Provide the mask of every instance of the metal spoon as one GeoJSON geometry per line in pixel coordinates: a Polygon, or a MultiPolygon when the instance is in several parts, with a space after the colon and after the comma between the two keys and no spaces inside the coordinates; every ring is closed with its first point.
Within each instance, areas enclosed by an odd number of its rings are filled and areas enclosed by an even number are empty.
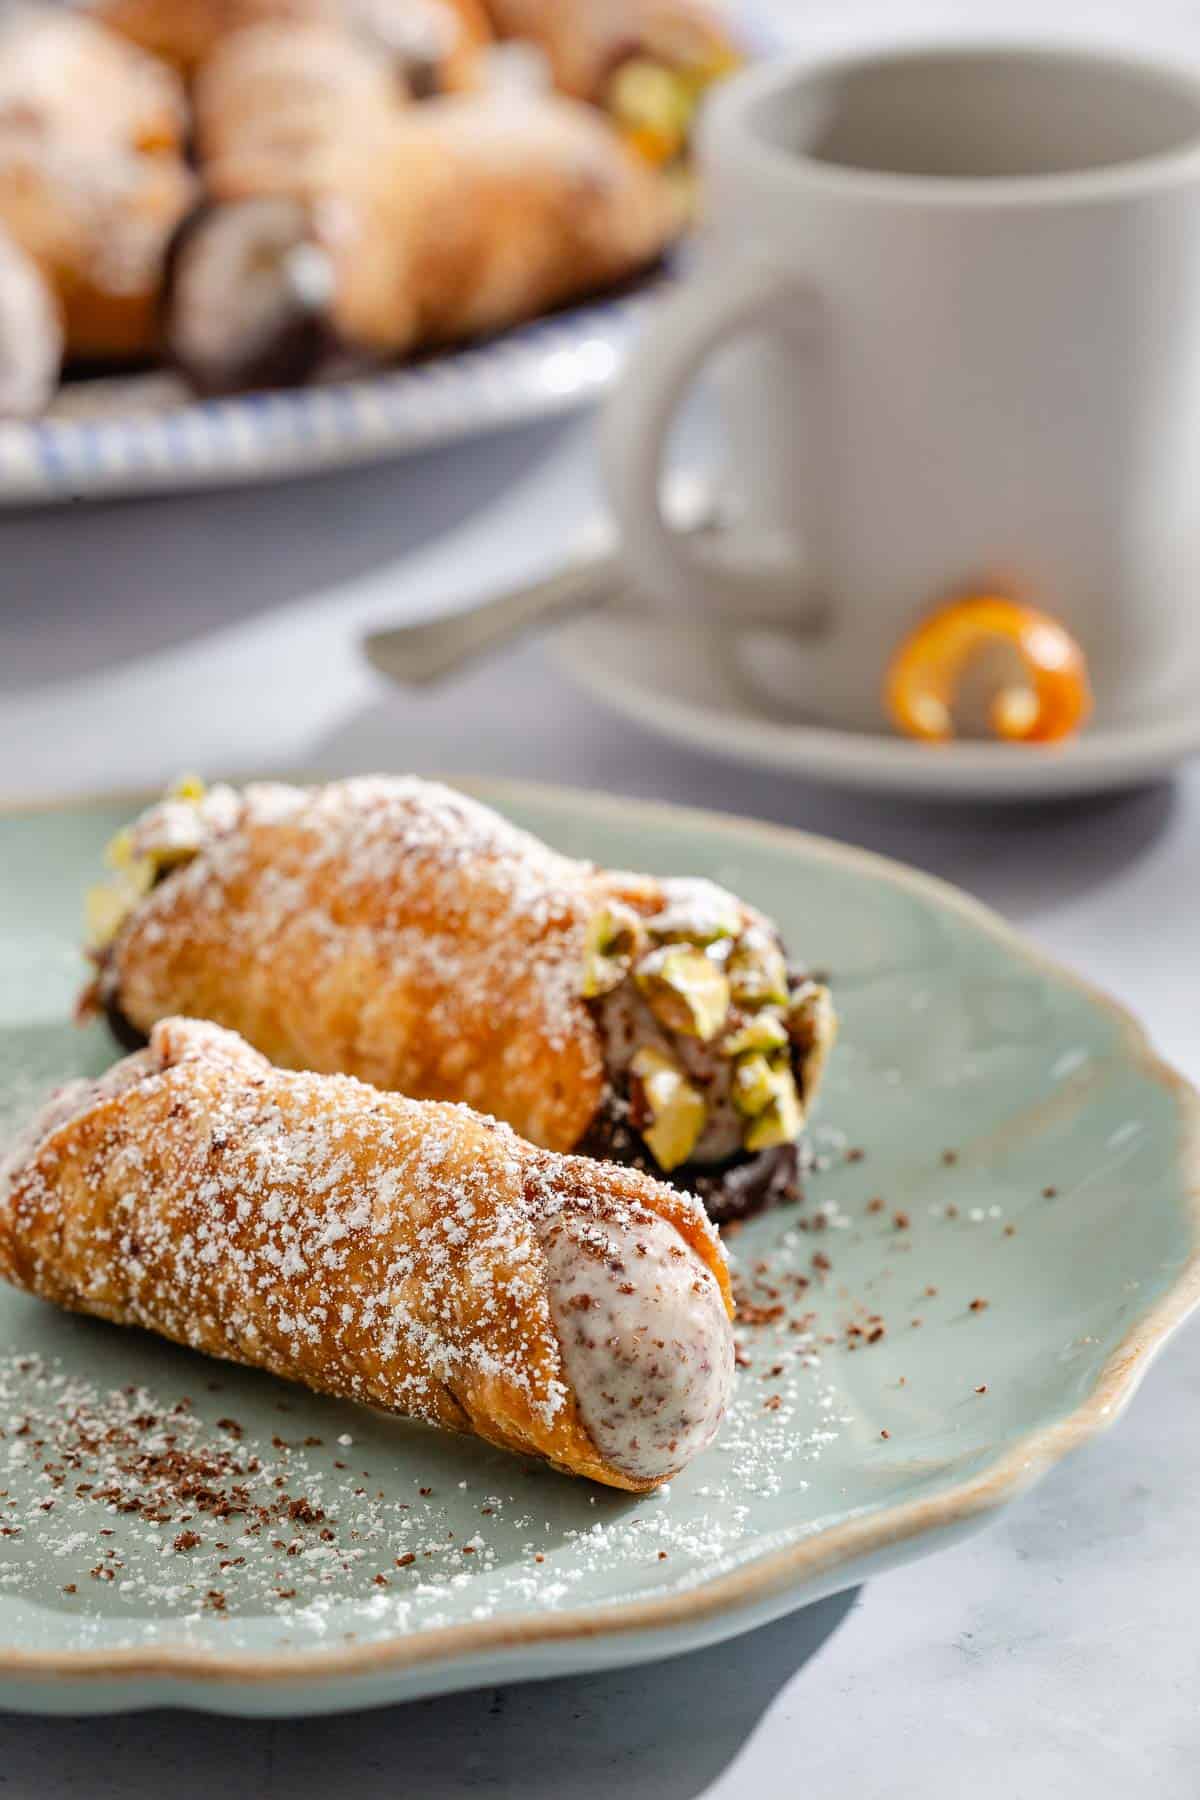
{"type": "MultiPolygon", "coordinates": [[[[646,609],[629,583],[618,554],[610,541],[576,558],[549,576],[486,598],[468,609],[371,633],[363,642],[368,659],[379,672],[404,686],[429,685],[452,675],[474,659],[496,651],[534,629],[559,618],[618,604],[621,610],[642,612],[646,609]]],[[[702,507],[694,502],[678,526],[689,533],[715,534],[726,526],[707,497],[702,507]]]]}
{"type": "Polygon", "coordinates": [[[475,659],[500,648],[550,620],[608,604],[622,589],[619,559],[611,552],[575,561],[546,578],[486,598],[473,608],[430,620],[420,621],[368,634],[364,646],[370,663],[385,676],[404,685],[417,686],[441,681],[475,659]]]}

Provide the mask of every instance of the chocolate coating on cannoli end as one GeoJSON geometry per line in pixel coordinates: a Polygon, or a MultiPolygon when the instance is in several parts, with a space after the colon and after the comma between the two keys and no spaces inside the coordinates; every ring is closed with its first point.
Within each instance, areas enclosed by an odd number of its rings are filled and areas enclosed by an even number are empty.
{"type": "Polygon", "coordinates": [[[744,1154],[717,1171],[694,1166],[675,1172],[676,1184],[698,1195],[713,1222],[719,1225],[747,1218],[776,1207],[799,1204],[805,1196],[802,1175],[805,1161],[801,1144],[792,1142],[751,1154],[744,1154]]]}
{"type": "Polygon", "coordinates": [[[105,987],[102,976],[100,992],[103,1014],[113,1038],[126,1052],[135,1052],[148,1044],[148,1036],[130,1021],[122,1009],[118,992],[115,986],[105,987]]]}
{"type": "Polygon", "coordinates": [[[804,1198],[802,1146],[793,1142],[754,1153],[741,1152],[719,1165],[686,1164],[668,1173],[661,1169],[639,1133],[629,1123],[619,1102],[608,1100],[599,1110],[577,1148],[577,1154],[635,1167],[676,1188],[699,1195],[712,1222],[719,1225],[750,1217],[775,1206],[797,1204],[804,1198]]]}
{"type": "MultiPolygon", "coordinates": [[[[698,1195],[715,1224],[729,1223],[779,1205],[795,1204],[803,1199],[802,1173],[810,1159],[798,1136],[804,1110],[819,1080],[818,1052],[824,1028],[816,1010],[807,1034],[800,1029],[803,1020],[786,1025],[783,1005],[777,998],[763,1007],[751,997],[726,1013],[725,1043],[730,1022],[740,1030],[764,1017],[785,1042],[790,1040],[789,1064],[794,1087],[796,1137],[771,1143],[769,1135],[762,1148],[747,1148],[747,1121],[734,1093],[735,1054],[722,1049],[721,1033],[704,1036],[672,1028],[628,975],[589,1000],[603,1042],[608,1091],[576,1152],[635,1167],[680,1190],[698,1195]],[[683,1148],[688,1160],[665,1169],[656,1158],[654,1133],[645,1128],[654,1122],[635,1064],[647,1050],[675,1067],[703,1107],[701,1128],[683,1148]]],[[[732,911],[739,903],[710,884],[682,880],[669,884],[676,916],[670,921],[684,945],[702,946],[724,908],[732,911]]],[[[792,1002],[813,984],[800,967],[783,967],[784,947],[777,931],[766,921],[752,921],[736,942],[748,946],[755,931],[777,958],[792,1002]]]]}
{"type": "Polygon", "coordinates": [[[177,232],[169,251],[164,289],[164,337],[169,357],[199,392],[210,395],[305,384],[344,350],[330,317],[333,272],[317,238],[308,207],[284,197],[260,197],[197,207],[177,232]]]}
{"type": "MultiPolygon", "coordinates": [[[[83,999],[80,1017],[85,1019],[101,1011],[116,1043],[126,1052],[137,1052],[148,1045],[150,1036],[129,1019],[122,1006],[118,974],[115,964],[115,944],[110,944],[102,950],[88,952],[97,967],[96,980],[83,999]]],[[[153,885],[157,889],[176,872],[167,866],[157,871],[153,885]]]]}

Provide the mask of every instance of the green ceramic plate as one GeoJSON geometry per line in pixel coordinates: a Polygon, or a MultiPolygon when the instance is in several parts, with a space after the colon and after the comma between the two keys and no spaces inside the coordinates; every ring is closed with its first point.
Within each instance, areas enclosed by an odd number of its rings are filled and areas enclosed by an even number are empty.
{"type": "MultiPolygon", "coordinates": [[[[1055,968],[963,896],[896,866],[791,832],[552,790],[484,790],[517,820],[566,850],[622,866],[711,875],[775,914],[798,951],[832,972],[844,1025],[816,1132],[823,1162],[804,1207],[762,1219],[732,1240],[750,1298],[736,1405],[717,1448],[652,1500],[591,1489],[477,1446],[336,1404],[137,1335],[60,1315],[21,1295],[0,1298],[0,1705],[76,1712],[169,1703],[254,1715],[336,1710],[488,1682],[632,1663],[720,1640],[974,1528],[1121,1408],[1155,1349],[1198,1299],[1195,1098],[1114,1005],[1055,968]]],[[[128,802],[0,819],[0,1120],[19,1116],[52,1078],[102,1067],[113,1053],[102,1029],[73,1029],[78,897],[128,802]]]]}

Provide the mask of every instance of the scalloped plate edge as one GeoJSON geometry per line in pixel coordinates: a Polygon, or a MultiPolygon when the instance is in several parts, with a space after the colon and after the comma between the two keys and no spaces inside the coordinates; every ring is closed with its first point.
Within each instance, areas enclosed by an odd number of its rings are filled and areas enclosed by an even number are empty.
{"type": "MultiPolygon", "coordinates": [[[[1115,1422],[1168,1338],[1200,1304],[1200,1092],[1156,1054],[1140,1021],[1114,998],[1046,955],[993,911],[951,885],[883,856],[793,829],[706,811],[540,784],[453,777],[452,784],[496,804],[551,801],[587,818],[637,817],[644,825],[686,824],[727,839],[788,849],[888,882],[956,913],[1049,978],[1073,988],[1116,1020],[1130,1060],[1173,1097],[1184,1127],[1179,1162],[1192,1228],[1192,1252],[1169,1289],[1133,1326],[1106,1361],[1088,1397],[1070,1413],[1019,1438],[985,1471],[936,1494],[845,1521],[705,1584],[663,1597],[604,1609],[452,1627],[366,1646],[268,1657],[204,1652],[166,1645],[160,1650],[35,1653],[0,1649],[0,1679],[9,1685],[8,1702],[46,1711],[82,1711],[171,1704],[250,1712],[335,1710],[445,1692],[499,1679],[533,1678],[635,1663],[674,1654],[728,1638],[966,1534],[1021,1494],[1066,1455],[1115,1422]],[[75,1685],[31,1691],[36,1682],[75,1685]],[[234,1704],[233,1686],[248,1690],[234,1704]]],[[[154,797],[143,792],[64,796],[51,802],[0,804],[0,814],[29,814],[154,797]]]]}

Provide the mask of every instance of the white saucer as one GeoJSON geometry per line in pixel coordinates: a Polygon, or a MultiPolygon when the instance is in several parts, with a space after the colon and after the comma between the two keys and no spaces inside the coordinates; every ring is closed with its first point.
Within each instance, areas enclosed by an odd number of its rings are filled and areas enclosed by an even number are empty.
{"type": "Polygon", "coordinates": [[[1039,748],[988,742],[965,742],[936,746],[805,723],[757,707],[734,653],[699,627],[625,612],[584,616],[561,627],[551,641],[554,654],[570,675],[593,695],[663,736],[713,754],[832,785],[945,798],[1032,799],[1134,787],[1168,773],[1200,751],[1200,693],[1187,692],[1136,717],[1101,719],[1080,737],[1060,746],[1039,748]]]}

